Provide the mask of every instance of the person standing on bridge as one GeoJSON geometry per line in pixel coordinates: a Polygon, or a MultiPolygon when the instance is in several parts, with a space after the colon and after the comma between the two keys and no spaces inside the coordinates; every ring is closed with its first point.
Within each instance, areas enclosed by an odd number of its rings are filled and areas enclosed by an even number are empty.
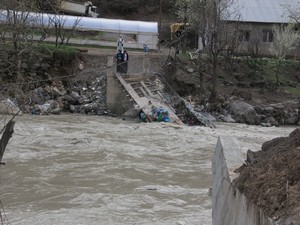
{"type": "Polygon", "coordinates": [[[123,59],[123,54],[121,50],[118,50],[118,52],[116,56],[117,66],[117,73],[123,73],[123,65],[121,64],[124,64],[123,59]]]}
{"type": "Polygon", "coordinates": [[[119,35],[119,37],[117,41],[117,53],[120,49],[121,51],[122,54],[124,50],[123,44],[124,40],[122,35],[119,35]]]}
{"type": "Polygon", "coordinates": [[[124,50],[123,57],[123,62],[122,66],[123,68],[123,73],[126,74],[127,74],[128,68],[128,64],[129,56],[126,50],[124,50]]]}

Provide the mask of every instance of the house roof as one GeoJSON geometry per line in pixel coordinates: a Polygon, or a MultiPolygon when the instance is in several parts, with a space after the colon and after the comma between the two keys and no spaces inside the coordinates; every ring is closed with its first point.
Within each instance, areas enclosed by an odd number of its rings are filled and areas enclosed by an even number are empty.
{"type": "Polygon", "coordinates": [[[286,6],[291,6],[292,10],[293,9],[299,8],[299,0],[234,0],[234,2],[229,8],[230,14],[235,16],[231,16],[226,20],[233,21],[253,22],[270,23],[284,23],[291,22],[287,12],[286,6]],[[240,16],[236,16],[237,11],[240,16]]]}

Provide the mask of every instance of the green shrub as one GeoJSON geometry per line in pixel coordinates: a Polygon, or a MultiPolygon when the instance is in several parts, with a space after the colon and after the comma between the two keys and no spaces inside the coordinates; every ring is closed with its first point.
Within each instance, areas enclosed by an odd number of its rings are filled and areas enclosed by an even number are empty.
{"type": "Polygon", "coordinates": [[[51,46],[44,46],[44,48],[42,48],[42,52],[43,51],[47,54],[52,54],[52,58],[56,61],[60,62],[62,65],[70,63],[74,58],[75,60],[76,52],[77,52],[75,48],[68,46],[63,45],[58,47],[56,47],[53,45],[51,46]]]}

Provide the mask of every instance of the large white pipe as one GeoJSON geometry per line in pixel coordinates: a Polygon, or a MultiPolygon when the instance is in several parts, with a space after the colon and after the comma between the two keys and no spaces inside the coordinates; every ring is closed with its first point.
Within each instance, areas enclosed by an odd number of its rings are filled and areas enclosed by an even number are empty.
{"type": "MultiPolygon", "coordinates": [[[[128,20],[99,18],[83,17],[64,15],[59,15],[42,13],[26,12],[17,12],[16,15],[18,15],[20,19],[24,15],[28,16],[27,21],[32,24],[43,25],[46,27],[49,26],[54,26],[54,21],[60,21],[63,28],[68,29],[72,28],[76,21],[80,20],[77,25],[77,29],[84,30],[104,31],[116,33],[141,34],[141,33],[146,34],[158,35],[158,22],[151,22],[128,20]]],[[[11,15],[12,15],[13,11],[10,12],[8,16],[8,11],[4,10],[0,10],[0,21],[4,22],[8,20],[11,15]]]]}

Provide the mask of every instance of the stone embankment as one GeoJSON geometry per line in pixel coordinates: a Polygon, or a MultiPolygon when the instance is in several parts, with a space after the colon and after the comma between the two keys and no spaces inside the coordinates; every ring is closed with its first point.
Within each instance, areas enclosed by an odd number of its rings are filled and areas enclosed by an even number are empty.
{"type": "MultiPolygon", "coordinates": [[[[232,96],[221,104],[221,110],[209,112],[205,109],[210,105],[193,105],[183,98],[182,101],[173,102],[173,106],[176,110],[180,118],[188,125],[202,125],[212,127],[214,122],[218,121],[234,123],[243,123],[263,126],[296,125],[300,125],[299,104],[297,100],[292,100],[280,103],[254,107],[242,100],[232,96]]],[[[96,115],[113,115],[106,105],[106,73],[102,73],[92,81],[76,81],[74,84],[66,86],[60,81],[53,81],[51,84],[42,86],[35,89],[30,93],[30,104],[21,107],[23,113],[42,114],[58,114],[62,112],[81,113],[96,115]]],[[[9,107],[11,107],[13,101],[9,101],[9,107]]],[[[17,106],[19,102],[15,102],[17,106]]]]}

